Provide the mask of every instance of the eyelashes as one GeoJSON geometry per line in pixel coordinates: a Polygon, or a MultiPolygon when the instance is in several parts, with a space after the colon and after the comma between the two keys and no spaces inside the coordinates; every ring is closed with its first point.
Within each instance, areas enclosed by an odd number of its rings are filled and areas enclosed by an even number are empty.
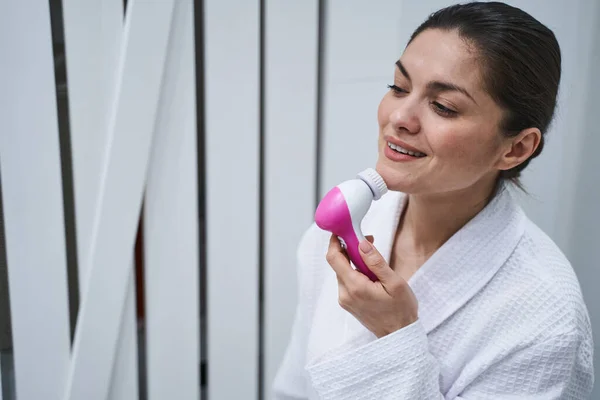
{"type": "Polygon", "coordinates": [[[444,116],[451,117],[456,116],[458,113],[455,111],[446,107],[441,104],[437,102],[432,102],[431,105],[435,108],[438,113],[444,116]]]}
{"type": "MultiPolygon", "coordinates": [[[[430,104],[433,110],[438,114],[444,117],[454,117],[458,115],[458,112],[447,107],[443,105],[436,101],[432,101],[430,104]]],[[[387,87],[393,92],[395,96],[403,96],[409,93],[408,91],[394,84],[388,84],[387,87]]]]}
{"type": "Polygon", "coordinates": [[[401,94],[408,93],[408,92],[401,88],[396,85],[391,84],[393,85],[387,84],[388,89],[392,90],[395,94],[401,94]]]}

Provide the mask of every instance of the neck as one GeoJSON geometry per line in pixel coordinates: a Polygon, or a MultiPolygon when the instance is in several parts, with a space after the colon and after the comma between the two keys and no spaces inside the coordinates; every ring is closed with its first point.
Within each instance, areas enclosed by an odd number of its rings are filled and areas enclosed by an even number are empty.
{"type": "Polygon", "coordinates": [[[466,224],[484,208],[492,197],[496,187],[495,181],[487,179],[468,188],[452,192],[422,195],[415,194],[408,196],[407,207],[404,214],[401,231],[405,234],[408,242],[415,252],[425,255],[429,255],[436,251],[439,247],[466,224]]]}

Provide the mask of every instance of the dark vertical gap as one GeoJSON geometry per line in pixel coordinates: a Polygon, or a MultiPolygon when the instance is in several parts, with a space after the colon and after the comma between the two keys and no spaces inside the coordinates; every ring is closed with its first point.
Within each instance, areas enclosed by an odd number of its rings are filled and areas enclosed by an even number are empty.
{"type": "Polygon", "coordinates": [[[64,222],[66,245],[67,271],[71,336],[71,344],[74,336],[80,299],[77,252],[76,223],[74,185],[69,117],[68,92],[68,84],[67,75],[62,4],[62,0],[50,0],[51,25],[54,60],[58,122],[62,179],[64,222]]]}
{"type": "MultiPolygon", "coordinates": [[[[134,271],[136,299],[136,312],[135,316],[136,320],[137,346],[138,378],[138,390],[139,400],[147,400],[148,396],[147,391],[147,374],[146,329],[145,306],[145,284],[144,261],[144,238],[143,234],[144,224],[144,205],[142,200],[142,203],[138,223],[138,227],[134,249],[134,271]]],[[[125,24],[127,18],[128,4],[128,0],[123,0],[123,20],[125,24]]]]}
{"type": "Polygon", "coordinates": [[[315,180],[315,208],[317,207],[321,199],[322,154],[323,142],[323,118],[324,96],[325,53],[326,37],[326,11],[327,7],[326,0],[318,0],[318,31],[317,54],[317,85],[316,90],[317,94],[316,103],[316,157],[315,180]]]}
{"type": "Polygon", "coordinates": [[[0,356],[0,367],[2,375],[2,398],[5,400],[16,400],[15,370],[14,372],[14,355],[12,351],[8,352],[3,352],[0,356]]]}
{"type": "Polygon", "coordinates": [[[142,203],[139,219],[134,250],[135,270],[136,302],[137,336],[138,372],[138,380],[139,400],[147,400],[146,343],[145,294],[144,256],[144,238],[143,234],[144,224],[143,218],[144,212],[144,206],[142,203]]]}
{"type": "Polygon", "coordinates": [[[198,185],[199,244],[199,285],[200,339],[200,380],[202,397],[204,400],[208,399],[208,335],[207,280],[207,223],[206,200],[206,156],[205,147],[206,143],[205,134],[205,52],[204,41],[205,37],[204,30],[204,0],[194,0],[194,19],[195,55],[196,104],[197,138],[198,185]]]}
{"type": "Polygon", "coordinates": [[[257,383],[258,394],[257,399],[262,400],[264,396],[264,358],[265,352],[264,341],[265,331],[264,327],[265,319],[265,275],[264,271],[265,253],[265,183],[266,179],[265,172],[265,147],[266,91],[265,69],[266,55],[266,40],[265,36],[266,26],[266,0],[259,0],[260,4],[259,29],[259,196],[258,200],[259,208],[258,271],[258,360],[257,373],[258,385],[257,383]]]}
{"type": "MultiPolygon", "coordinates": [[[[139,217],[134,248],[134,271],[135,289],[136,297],[135,302],[136,310],[135,314],[136,322],[137,344],[138,384],[138,388],[139,400],[147,400],[148,396],[147,391],[147,364],[146,337],[145,291],[145,269],[144,246],[144,200],[142,200],[139,217]]],[[[123,21],[127,19],[128,0],[123,0],[123,21]]]]}
{"type": "Polygon", "coordinates": [[[2,399],[8,400],[16,398],[15,378],[12,339],[11,317],[10,310],[10,303],[6,246],[4,226],[4,221],[1,178],[0,181],[0,371],[2,383],[2,399]]]}

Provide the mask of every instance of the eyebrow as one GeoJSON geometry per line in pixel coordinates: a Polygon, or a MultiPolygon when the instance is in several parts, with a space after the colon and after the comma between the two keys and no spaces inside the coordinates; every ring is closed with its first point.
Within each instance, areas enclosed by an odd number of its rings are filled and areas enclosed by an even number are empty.
{"type": "Polygon", "coordinates": [[[398,60],[397,62],[396,60],[396,65],[400,71],[407,79],[411,80],[411,79],[408,73],[404,67],[400,60],[398,60]]]}
{"type": "MultiPolygon", "coordinates": [[[[457,85],[448,82],[436,81],[432,81],[427,84],[427,90],[434,92],[438,92],[457,91],[464,94],[476,104],[477,103],[467,90],[457,85]]],[[[396,65],[402,74],[409,80],[411,80],[410,76],[400,60],[396,61],[396,65]]]]}

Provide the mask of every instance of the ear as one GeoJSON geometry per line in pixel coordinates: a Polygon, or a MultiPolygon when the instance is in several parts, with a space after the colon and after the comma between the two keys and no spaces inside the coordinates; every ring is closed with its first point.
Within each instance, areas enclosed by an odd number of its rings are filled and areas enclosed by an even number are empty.
{"type": "Polygon", "coordinates": [[[519,165],[529,159],[539,146],[542,134],[538,128],[527,128],[522,131],[516,136],[508,139],[508,147],[498,162],[498,168],[501,170],[509,170],[519,165]]]}

